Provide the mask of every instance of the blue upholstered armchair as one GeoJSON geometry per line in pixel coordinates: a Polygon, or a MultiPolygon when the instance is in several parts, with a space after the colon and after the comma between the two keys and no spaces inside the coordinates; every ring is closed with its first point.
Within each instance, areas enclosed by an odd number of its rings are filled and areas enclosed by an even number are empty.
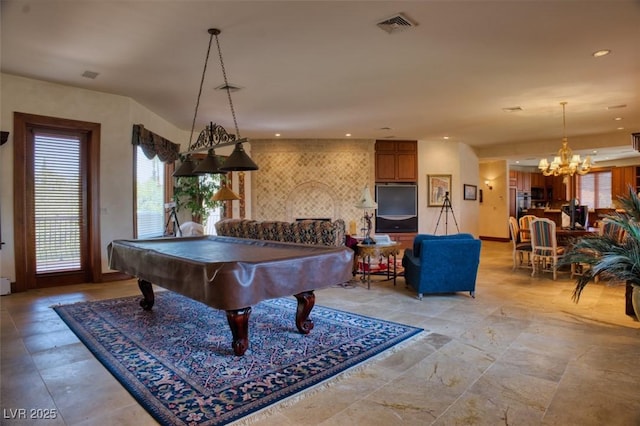
{"type": "Polygon", "coordinates": [[[406,283],[417,291],[419,300],[424,293],[451,293],[461,291],[469,291],[471,296],[475,298],[475,287],[481,247],[481,241],[470,234],[439,235],[419,234],[414,239],[413,249],[406,249],[402,261],[406,283]]]}

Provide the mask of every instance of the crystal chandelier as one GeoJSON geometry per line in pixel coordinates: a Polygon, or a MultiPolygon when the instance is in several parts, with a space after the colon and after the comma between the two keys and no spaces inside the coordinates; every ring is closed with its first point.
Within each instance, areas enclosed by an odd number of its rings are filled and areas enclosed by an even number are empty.
{"type": "Polygon", "coordinates": [[[566,179],[574,174],[583,175],[589,172],[591,168],[591,157],[587,155],[583,162],[579,154],[573,154],[568,145],[568,140],[566,136],[566,129],[565,108],[567,101],[561,103],[563,110],[563,131],[562,146],[550,164],[545,157],[540,160],[538,167],[545,176],[564,176],[566,179]]]}

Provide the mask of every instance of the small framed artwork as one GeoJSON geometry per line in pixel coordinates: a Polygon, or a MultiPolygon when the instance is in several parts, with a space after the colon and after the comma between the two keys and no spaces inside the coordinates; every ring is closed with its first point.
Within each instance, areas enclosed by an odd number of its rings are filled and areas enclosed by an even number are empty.
{"type": "Polygon", "coordinates": [[[450,203],[451,182],[452,178],[452,175],[427,175],[428,199],[428,206],[431,207],[443,206],[446,200],[450,203]]]}
{"type": "Polygon", "coordinates": [[[477,198],[477,186],[475,185],[463,184],[464,190],[464,200],[476,200],[477,198]]]}

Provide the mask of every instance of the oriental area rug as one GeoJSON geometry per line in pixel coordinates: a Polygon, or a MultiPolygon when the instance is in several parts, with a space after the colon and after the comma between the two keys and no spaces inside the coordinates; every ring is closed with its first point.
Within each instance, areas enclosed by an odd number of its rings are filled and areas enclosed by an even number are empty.
{"type": "Polygon", "coordinates": [[[295,327],[296,299],[288,298],[269,300],[253,306],[249,322],[250,347],[243,357],[234,356],[231,346],[231,332],[224,312],[169,291],[156,292],[156,302],[152,311],[144,311],[139,304],[140,296],[100,301],[93,301],[53,307],[58,314],[90,350],[152,416],[162,425],[220,425],[235,421],[314,387],[420,333],[421,329],[315,305],[310,316],[316,325],[309,335],[301,335],[295,327]]]}

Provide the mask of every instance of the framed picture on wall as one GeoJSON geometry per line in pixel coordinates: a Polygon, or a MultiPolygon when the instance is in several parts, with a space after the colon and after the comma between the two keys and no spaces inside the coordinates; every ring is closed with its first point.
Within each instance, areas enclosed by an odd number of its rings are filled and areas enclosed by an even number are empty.
{"type": "Polygon", "coordinates": [[[451,193],[451,185],[452,175],[427,175],[428,201],[428,207],[434,207],[443,206],[446,196],[450,199],[451,193]]]}
{"type": "Polygon", "coordinates": [[[476,200],[477,198],[477,186],[475,185],[465,184],[463,185],[464,195],[464,200],[476,200]]]}

